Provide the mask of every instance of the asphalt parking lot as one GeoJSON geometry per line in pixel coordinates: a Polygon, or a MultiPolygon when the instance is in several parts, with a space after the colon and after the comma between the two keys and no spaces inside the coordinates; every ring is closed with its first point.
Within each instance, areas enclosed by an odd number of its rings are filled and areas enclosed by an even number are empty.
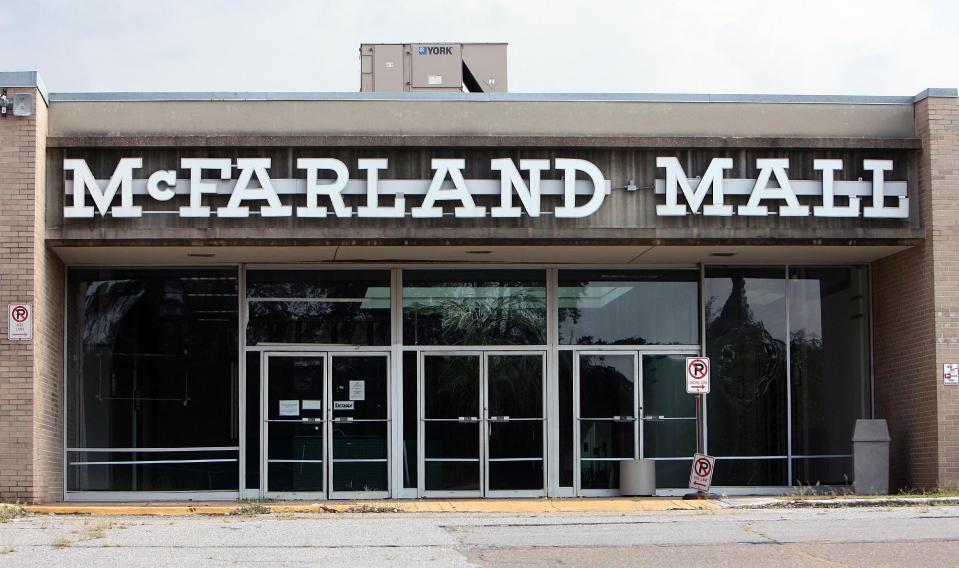
{"type": "Polygon", "coordinates": [[[918,506],[818,509],[738,509],[627,513],[544,513],[540,514],[380,513],[276,514],[242,516],[189,516],[173,517],[29,515],[0,524],[0,565],[5,566],[278,566],[573,566],[727,566],[750,565],[807,566],[954,566],[959,555],[959,506],[918,506]]]}

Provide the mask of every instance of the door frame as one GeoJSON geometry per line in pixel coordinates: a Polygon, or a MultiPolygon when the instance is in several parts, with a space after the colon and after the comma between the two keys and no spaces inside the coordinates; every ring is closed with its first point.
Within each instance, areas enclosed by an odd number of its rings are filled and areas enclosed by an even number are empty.
{"type": "MultiPolygon", "coordinates": [[[[547,350],[541,350],[507,351],[503,350],[483,350],[483,368],[481,388],[482,401],[481,432],[481,438],[485,445],[484,449],[485,457],[483,461],[483,496],[488,498],[543,497],[547,496],[548,478],[548,441],[547,412],[547,350]],[[541,414],[542,441],[543,445],[541,457],[542,465],[542,488],[538,490],[493,490],[489,488],[489,469],[490,461],[488,448],[491,432],[489,410],[489,367],[488,360],[490,356],[540,356],[542,363],[541,385],[542,389],[541,414]]],[[[532,461],[516,459],[510,461],[532,461]]]]}
{"type": "Polygon", "coordinates": [[[631,356],[633,360],[634,391],[633,398],[633,414],[632,418],[634,433],[633,458],[611,458],[605,461],[613,461],[618,462],[637,458],[640,454],[639,442],[642,433],[640,428],[639,409],[642,388],[640,354],[636,349],[606,350],[585,349],[574,351],[573,364],[573,416],[574,468],[573,475],[574,491],[576,496],[591,497],[620,496],[619,488],[609,489],[585,489],[581,487],[582,458],[581,425],[582,421],[580,403],[580,356],[631,356]]]}
{"type": "Polygon", "coordinates": [[[434,350],[424,349],[417,352],[417,454],[417,496],[429,498],[438,497],[492,498],[545,497],[548,492],[548,471],[549,467],[548,450],[548,414],[547,381],[548,349],[489,349],[483,348],[475,349],[467,348],[460,350],[434,350]],[[426,419],[424,415],[426,391],[424,387],[425,379],[425,358],[432,356],[464,356],[479,357],[478,382],[479,398],[478,403],[479,489],[475,491],[441,491],[427,490],[425,486],[426,457],[425,452],[425,427],[426,419]],[[542,393],[542,411],[541,426],[543,430],[542,443],[543,485],[541,490],[490,490],[488,486],[489,474],[489,458],[488,453],[489,435],[488,358],[492,356],[540,356],[542,360],[542,373],[541,377],[542,393]]]}
{"type": "MultiPolygon", "coordinates": [[[[483,496],[485,484],[484,452],[485,448],[483,441],[484,434],[483,407],[483,378],[485,370],[485,358],[482,350],[473,350],[466,349],[437,351],[423,350],[417,352],[417,471],[417,496],[429,498],[436,497],[442,498],[453,497],[478,498],[483,496]],[[425,380],[425,359],[431,356],[462,356],[478,358],[478,398],[477,402],[478,414],[477,419],[478,429],[478,459],[477,464],[479,479],[479,490],[464,490],[444,491],[426,490],[425,483],[426,458],[425,451],[425,428],[426,424],[425,409],[426,390],[424,386],[425,380]]],[[[459,461],[473,461],[464,459],[459,461]]]]}
{"type": "Polygon", "coordinates": [[[392,460],[392,376],[391,369],[391,353],[387,350],[363,350],[318,349],[314,350],[277,350],[263,351],[260,361],[261,368],[260,395],[260,498],[297,500],[306,499],[326,500],[331,499],[370,499],[389,498],[392,494],[393,488],[391,468],[392,460]],[[268,467],[269,457],[268,414],[269,361],[271,357],[305,357],[322,358],[324,371],[322,425],[323,423],[323,472],[324,478],[323,491],[315,492],[287,492],[269,491],[268,467]],[[332,491],[332,475],[334,466],[332,436],[334,423],[331,404],[333,359],[343,357],[364,357],[378,356],[385,358],[387,415],[386,420],[387,468],[387,491],[332,491]]]}
{"type": "MultiPolygon", "coordinates": [[[[671,347],[666,345],[641,348],[632,347],[624,348],[607,348],[599,350],[594,347],[583,349],[573,349],[573,441],[574,445],[573,482],[575,496],[588,497],[620,496],[618,489],[610,489],[602,490],[581,488],[581,469],[582,465],[581,446],[580,386],[579,363],[579,355],[632,355],[634,359],[634,371],[636,384],[634,390],[634,414],[635,427],[634,458],[645,458],[644,429],[644,385],[643,362],[645,356],[699,356],[702,350],[697,347],[671,347]]],[[[702,434],[704,440],[706,435],[705,411],[703,415],[702,434]]],[[[650,458],[656,461],[681,459],[679,458],[650,458]]],[[[628,458],[614,461],[624,461],[628,458]]]]}

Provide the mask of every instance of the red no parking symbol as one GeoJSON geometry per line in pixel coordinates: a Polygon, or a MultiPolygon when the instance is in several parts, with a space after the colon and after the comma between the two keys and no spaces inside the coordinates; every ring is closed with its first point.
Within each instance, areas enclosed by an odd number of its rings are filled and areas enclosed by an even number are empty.
{"type": "Polygon", "coordinates": [[[29,315],[29,310],[24,306],[14,306],[11,312],[12,318],[18,323],[23,323],[28,319],[29,315]]]}
{"type": "Polygon", "coordinates": [[[694,464],[694,468],[696,475],[701,476],[708,476],[712,470],[712,466],[708,460],[704,458],[698,458],[694,464]]]}
{"type": "Polygon", "coordinates": [[[694,359],[689,365],[688,371],[693,378],[698,379],[702,379],[707,375],[708,371],[708,365],[703,361],[698,359],[694,359]]]}
{"type": "Polygon", "coordinates": [[[686,357],[686,389],[688,394],[705,394],[709,393],[710,387],[710,362],[708,357],[686,357]]]}

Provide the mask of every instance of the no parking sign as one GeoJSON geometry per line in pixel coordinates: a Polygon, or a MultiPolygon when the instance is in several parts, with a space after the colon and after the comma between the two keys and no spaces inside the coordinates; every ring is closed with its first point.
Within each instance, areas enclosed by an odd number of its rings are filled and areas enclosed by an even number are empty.
{"type": "Polygon", "coordinates": [[[14,303],[8,305],[8,340],[32,340],[32,308],[30,304],[24,303],[14,303]]]}
{"type": "Polygon", "coordinates": [[[710,361],[708,357],[686,357],[686,392],[690,394],[708,394],[710,391],[710,361]]]}
{"type": "Polygon", "coordinates": [[[704,492],[708,492],[711,485],[713,474],[715,467],[715,458],[701,453],[695,453],[690,474],[689,488],[704,492]]]}

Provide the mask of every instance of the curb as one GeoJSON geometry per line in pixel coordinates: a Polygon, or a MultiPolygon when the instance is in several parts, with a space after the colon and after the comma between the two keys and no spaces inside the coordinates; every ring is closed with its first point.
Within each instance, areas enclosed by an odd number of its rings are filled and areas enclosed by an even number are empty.
{"type": "Polygon", "coordinates": [[[940,497],[924,498],[894,497],[880,498],[849,498],[827,499],[772,499],[742,503],[727,502],[724,508],[745,509],[803,508],[886,507],[932,506],[959,505],[959,497],[940,497]]]}
{"type": "Polygon", "coordinates": [[[24,511],[33,514],[111,516],[190,516],[199,515],[222,516],[252,516],[262,514],[398,513],[493,513],[516,514],[551,513],[613,513],[717,510],[723,508],[723,504],[706,501],[686,501],[671,499],[628,500],[560,499],[556,500],[503,500],[499,501],[481,500],[456,500],[434,501],[407,500],[385,501],[329,501],[297,504],[261,502],[232,505],[149,505],[59,504],[23,506],[24,511]]]}

